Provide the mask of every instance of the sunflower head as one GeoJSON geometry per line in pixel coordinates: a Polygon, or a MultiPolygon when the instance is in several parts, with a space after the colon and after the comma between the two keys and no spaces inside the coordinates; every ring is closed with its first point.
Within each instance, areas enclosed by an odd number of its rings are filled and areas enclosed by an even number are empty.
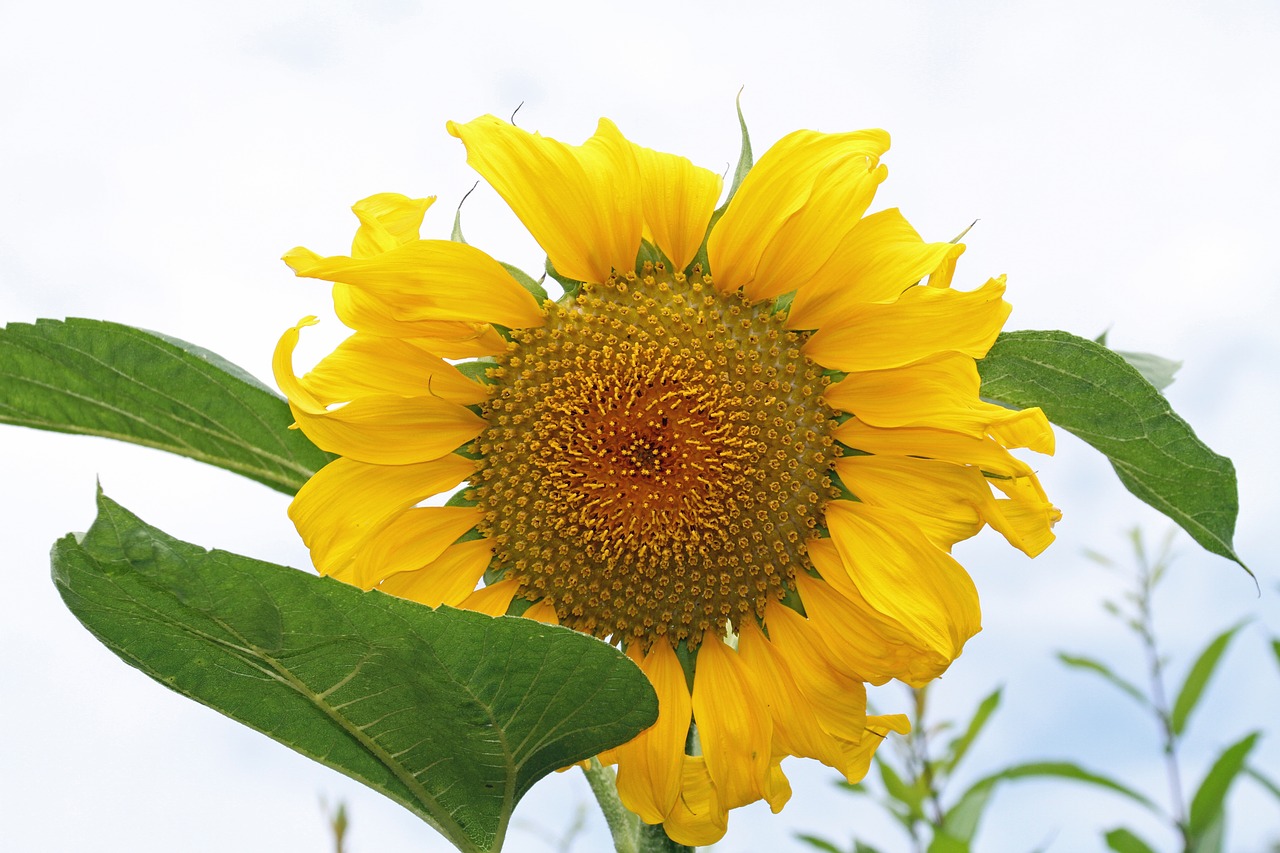
{"type": "Polygon", "coordinates": [[[290,361],[304,321],[281,338],[274,369],[301,429],[338,458],[302,488],[290,512],[321,573],[418,601],[556,622],[619,644],[650,678],[661,700],[658,723],[600,758],[618,764],[618,790],[627,806],[683,844],[709,844],[724,835],[728,810],[763,798],[778,810],[791,793],[779,764],[786,755],[817,758],[856,782],[887,732],[906,730],[905,717],[867,717],[864,686],[896,679],[918,686],[942,673],[980,626],[976,591],[949,548],[989,524],[1031,556],[1048,546],[1057,516],[1032,471],[1009,447],[1052,452],[1052,434],[1040,410],[1011,411],[980,401],[976,368],[1009,314],[1001,278],[966,292],[950,287],[961,244],[925,242],[894,208],[866,215],[884,173],[887,134],[797,131],[774,144],[720,209],[721,179],[686,159],[633,145],[606,119],[585,145],[570,146],[486,116],[448,129],[464,143],[469,161],[503,197],[542,247],[565,292],[553,301],[528,277],[463,242],[420,239],[420,223],[432,200],[379,194],[354,206],[361,223],[350,255],[325,257],[297,248],[284,258],[297,274],[332,281],[337,315],[355,332],[307,375],[296,377],[290,361]],[[444,507],[425,502],[457,488],[444,507]]]}

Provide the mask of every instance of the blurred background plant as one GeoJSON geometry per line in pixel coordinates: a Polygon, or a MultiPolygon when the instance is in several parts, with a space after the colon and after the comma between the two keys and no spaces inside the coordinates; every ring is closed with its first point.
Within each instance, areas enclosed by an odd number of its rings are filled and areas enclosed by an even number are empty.
{"type": "MultiPolygon", "coordinates": [[[[1171,530],[1153,554],[1139,529],[1130,532],[1133,554],[1131,570],[1102,554],[1086,551],[1087,558],[1108,568],[1130,573],[1130,586],[1117,600],[1105,599],[1100,606],[1132,634],[1143,655],[1146,673],[1137,678],[1121,674],[1123,666],[1093,657],[1060,651],[1057,659],[1068,668],[1099,678],[1135,702],[1152,720],[1158,733],[1159,759],[1167,779],[1167,792],[1146,793],[1104,773],[1069,761],[1039,760],[1015,763],[977,778],[957,793],[958,770],[1001,705],[1002,686],[987,695],[966,722],[929,719],[931,693],[944,688],[936,684],[911,691],[913,732],[877,754],[874,771],[861,784],[838,786],[875,804],[900,826],[915,853],[971,853],[982,819],[1001,783],[1022,779],[1047,778],[1099,788],[1155,815],[1169,831],[1166,843],[1148,840],[1129,827],[1119,826],[1103,831],[1105,847],[1117,853],[1151,853],[1172,849],[1185,853],[1220,853],[1232,849],[1226,845],[1229,792],[1242,775],[1280,801],[1280,786],[1274,776],[1250,764],[1250,755],[1264,734],[1263,727],[1230,738],[1188,797],[1179,755],[1193,715],[1236,636],[1250,624],[1247,618],[1212,636],[1185,672],[1175,692],[1170,692],[1170,658],[1161,648],[1156,626],[1155,596],[1173,561],[1171,530]]],[[[852,839],[851,846],[809,834],[797,836],[807,847],[830,853],[885,853],[902,849],[901,839],[852,839]]],[[[1271,636],[1270,655],[1280,666],[1280,638],[1271,636]]],[[[1258,715],[1262,727],[1275,715],[1273,710],[1258,715]]],[[[1045,810],[1045,829],[1052,832],[1052,811],[1045,810]]],[[[1269,849],[1280,852],[1279,834],[1269,849]]],[[[1051,849],[1051,837],[1038,850],[1051,849]]],[[[1268,657],[1266,650],[1254,650],[1261,657],[1268,657]]]]}

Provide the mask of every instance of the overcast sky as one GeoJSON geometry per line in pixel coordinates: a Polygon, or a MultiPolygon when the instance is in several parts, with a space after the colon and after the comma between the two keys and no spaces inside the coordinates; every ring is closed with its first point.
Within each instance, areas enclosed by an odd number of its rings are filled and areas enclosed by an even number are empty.
{"type": "MultiPolygon", "coordinates": [[[[1190,731],[1184,774],[1193,785],[1222,746],[1270,724],[1256,763],[1280,776],[1280,672],[1265,645],[1280,629],[1275,562],[1277,381],[1277,272],[1280,7],[1271,2],[581,3],[252,2],[0,3],[0,323],[83,315],[162,331],[217,351],[264,379],[278,334],[308,313],[327,318],[298,354],[315,360],[341,335],[324,284],[294,278],[277,258],[299,243],[326,255],[345,252],[356,224],[348,206],[375,191],[440,196],[423,236],[446,237],[455,205],[476,179],[443,124],[492,112],[561,139],[580,143],[603,114],[638,143],[683,154],[714,171],[730,169],[739,146],[733,99],[739,88],[758,154],[790,129],[888,128],[894,141],[876,208],[899,206],[927,239],[949,239],[975,220],[955,284],[966,289],[1006,272],[1013,328],[1058,328],[1187,362],[1168,397],[1207,442],[1240,469],[1239,551],[1260,576],[1261,598],[1242,571],[1178,538],[1179,560],[1156,605],[1176,677],[1210,636],[1236,619],[1251,617],[1190,731]]],[[[0,836],[12,851],[325,851],[320,799],[348,801],[352,853],[448,850],[447,844],[401,807],[151,682],[103,649],[65,610],[48,578],[48,549],[57,537],[91,524],[95,483],[145,520],[185,540],[296,566],[309,565],[277,492],[193,462],[97,440],[1,427],[0,515],[10,587],[0,599],[0,836]]],[[[1059,648],[1102,656],[1140,678],[1140,653],[1098,607],[1126,582],[1081,558],[1086,547],[1125,557],[1125,530],[1139,524],[1156,540],[1170,525],[1124,492],[1106,462],[1064,434],[1057,457],[1035,460],[1046,488],[1065,513],[1056,545],[1032,562],[987,534],[956,549],[984,596],[984,628],[935,691],[942,712],[963,713],[1000,683],[1006,703],[972,757],[967,779],[1015,760],[1066,757],[1166,796],[1154,727],[1121,697],[1054,662],[1059,648]]],[[[1018,783],[999,792],[980,837],[981,851],[1102,851],[1101,830],[1128,823],[1167,848],[1173,838],[1124,802],[1063,784],[1018,783]]],[[[888,852],[906,844],[866,803],[834,791],[831,770],[791,760],[794,800],[779,817],[758,806],[734,812],[720,853],[798,849],[797,830],[846,840],[856,830],[888,852]]],[[[576,773],[543,782],[517,810],[509,851],[552,850],[539,838],[563,832],[590,793],[576,773]]],[[[482,185],[463,208],[468,241],[535,272],[542,256],[494,192],[482,185]]],[[[1230,850],[1257,850],[1280,837],[1280,805],[1245,781],[1233,796],[1230,850]]],[[[576,852],[605,849],[603,822],[591,811],[576,852]]],[[[874,698],[881,711],[906,710],[906,695],[887,687],[874,698]]]]}

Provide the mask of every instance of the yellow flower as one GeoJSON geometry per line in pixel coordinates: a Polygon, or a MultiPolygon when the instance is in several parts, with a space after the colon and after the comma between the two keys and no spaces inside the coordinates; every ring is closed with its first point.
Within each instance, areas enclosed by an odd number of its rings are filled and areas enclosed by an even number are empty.
{"type": "Polygon", "coordinates": [[[447,128],[465,144],[469,162],[503,196],[569,285],[559,301],[541,301],[500,263],[463,242],[419,239],[421,217],[433,200],[381,194],[354,205],[360,224],[350,256],[322,257],[299,247],[284,258],[298,275],[332,281],[338,316],[356,332],[303,378],[290,363],[303,321],[279,342],[274,367],[300,427],[317,445],[340,456],[301,489],[289,510],[321,573],[417,601],[555,622],[619,644],[650,678],[661,700],[658,723],[601,758],[618,764],[618,792],[628,807],[684,845],[711,844],[725,833],[728,810],[763,798],[777,811],[791,794],[778,763],[786,756],[814,757],[857,781],[886,733],[908,729],[902,715],[867,717],[864,686],[896,679],[918,686],[941,674],[981,626],[976,590],[949,548],[988,524],[1029,555],[1046,548],[1057,516],[1031,469],[1006,451],[1014,446],[1052,453],[1052,433],[1040,410],[1014,412],[980,401],[975,360],[987,352],[1008,314],[1002,278],[965,292],[949,286],[962,245],[924,242],[895,208],[864,216],[884,173],[885,132],[791,133],[755,164],[719,218],[720,178],[683,158],[635,146],[607,119],[583,146],[568,146],[487,116],[447,128]],[[467,482],[445,507],[422,503],[467,482]]]}

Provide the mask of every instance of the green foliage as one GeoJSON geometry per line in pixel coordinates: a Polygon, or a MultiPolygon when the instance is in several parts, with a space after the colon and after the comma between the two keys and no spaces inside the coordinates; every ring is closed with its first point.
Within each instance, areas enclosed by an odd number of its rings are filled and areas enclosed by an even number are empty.
{"type": "MultiPolygon", "coordinates": [[[[1223,750],[1193,795],[1189,807],[1182,797],[1177,755],[1183,734],[1232,642],[1246,622],[1240,622],[1213,637],[1192,663],[1171,708],[1165,697],[1164,672],[1167,662],[1158,645],[1154,619],[1154,593],[1170,567],[1170,537],[1159,552],[1149,555],[1139,532],[1131,536],[1136,559],[1133,589],[1122,596],[1122,603],[1104,602],[1104,608],[1137,637],[1146,654],[1150,679],[1147,690],[1117,672],[1111,664],[1091,657],[1060,653],[1059,660],[1069,667],[1098,677],[1127,695],[1154,718],[1162,733],[1161,760],[1166,763],[1174,798],[1167,811],[1146,794],[1110,776],[1072,762],[1037,760],[1017,763],[976,779],[956,795],[949,787],[962,760],[967,757],[1000,706],[1001,688],[983,698],[966,724],[929,724],[925,718],[927,690],[914,690],[916,714],[905,747],[895,752],[884,750],[877,754],[879,785],[870,782],[844,788],[869,796],[904,828],[916,853],[971,853],[982,821],[1000,784],[1026,779],[1056,779],[1085,785],[1120,796],[1159,818],[1181,839],[1180,853],[1223,853],[1229,791],[1238,777],[1247,776],[1280,800],[1280,785],[1247,763],[1262,733],[1253,732],[1223,750]],[[954,727],[962,732],[948,741],[940,756],[929,752],[941,732],[954,727]]],[[[1117,853],[1155,853],[1156,847],[1124,826],[1105,832],[1106,846],[1117,853]]],[[[805,834],[799,839],[824,852],[843,851],[830,841],[805,834]]],[[[1101,555],[1090,555],[1099,562],[1114,568],[1115,563],[1101,555]]],[[[1273,649],[1280,657],[1279,641],[1272,640],[1273,649]]]]}
{"type": "Polygon", "coordinates": [[[1108,848],[1119,853],[1155,853],[1153,848],[1130,830],[1122,828],[1110,830],[1104,837],[1108,848]]]}
{"type": "Polygon", "coordinates": [[[1199,786],[1192,800],[1188,820],[1188,827],[1193,843],[1221,832],[1221,825],[1215,831],[1214,823],[1223,824],[1224,805],[1227,793],[1231,785],[1244,769],[1248,756],[1260,737],[1260,732],[1254,732],[1226,748],[1219,756],[1199,786]]]}
{"type": "Polygon", "coordinates": [[[211,552],[166,536],[100,494],[98,518],[86,536],[60,539],[53,552],[54,580],[64,600],[79,620],[117,655],[161,683],[383,793],[425,819],[464,852],[499,850],[514,806],[535,781],[553,771],[627,740],[656,720],[657,697],[639,669],[614,648],[585,635],[528,620],[425,607],[376,592],[363,592],[337,581],[219,551],[211,552]]]}
{"type": "Polygon", "coordinates": [[[1095,673],[1132,698],[1140,705],[1146,708],[1150,708],[1150,702],[1139,688],[1127,680],[1113,672],[1107,665],[1090,657],[1075,655],[1059,652],[1057,656],[1060,662],[1070,667],[1095,673]]]}
{"type": "Polygon", "coordinates": [[[288,429],[294,420],[285,401],[246,372],[207,350],[164,336],[113,323],[75,318],[64,321],[39,320],[34,324],[11,324],[0,330],[0,423],[111,438],[164,450],[218,466],[291,494],[332,457],[315,447],[300,431],[288,429]]]}
{"type": "Polygon", "coordinates": [[[1022,331],[1002,333],[986,357],[978,363],[984,398],[1019,409],[1040,406],[1050,420],[1084,440],[1107,457],[1128,490],[1178,523],[1205,549],[1243,565],[1232,544],[1238,508],[1236,476],[1231,461],[1212,452],[1148,381],[1120,356],[1097,343],[1059,331],[1022,331]]]}
{"type": "Polygon", "coordinates": [[[1191,668],[1175,701],[1170,717],[1170,725],[1175,735],[1181,735],[1185,729],[1188,719],[1198,703],[1208,682],[1219,663],[1229,643],[1244,624],[1241,623],[1225,631],[1218,636],[1204,649],[1191,668]]]}

